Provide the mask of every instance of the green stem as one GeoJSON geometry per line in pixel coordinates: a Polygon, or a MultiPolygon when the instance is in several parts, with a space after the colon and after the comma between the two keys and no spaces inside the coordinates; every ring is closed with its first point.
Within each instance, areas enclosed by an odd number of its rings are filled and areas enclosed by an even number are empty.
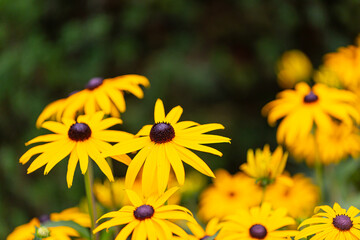
{"type": "Polygon", "coordinates": [[[324,177],[324,167],[322,163],[318,160],[315,163],[315,170],[316,180],[320,190],[319,202],[322,203],[324,203],[325,194],[324,177]]]}
{"type": "Polygon", "coordinates": [[[262,188],[262,194],[260,206],[262,205],[265,199],[265,196],[267,185],[263,185],[262,188]]]}
{"type": "MultiPolygon", "coordinates": [[[[111,199],[112,209],[113,211],[117,210],[116,207],[116,203],[114,191],[113,186],[113,182],[110,181],[110,193],[111,199]]],[[[107,161],[113,173],[113,166],[111,158],[107,157],[109,158],[106,158],[107,161]]]]}
{"type": "Polygon", "coordinates": [[[88,169],[84,176],[86,193],[88,206],[90,218],[91,218],[91,239],[94,240],[99,238],[97,233],[95,236],[92,231],[96,228],[95,224],[96,218],[97,218],[96,213],[96,207],[95,198],[93,192],[93,174],[92,163],[93,162],[89,161],[88,169]]]}

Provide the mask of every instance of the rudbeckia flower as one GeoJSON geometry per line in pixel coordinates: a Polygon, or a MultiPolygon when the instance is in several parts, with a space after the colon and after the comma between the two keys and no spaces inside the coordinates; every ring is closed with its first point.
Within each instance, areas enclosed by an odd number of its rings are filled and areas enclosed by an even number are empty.
{"type": "MultiPolygon", "coordinates": [[[[292,185],[286,184],[280,181],[276,181],[272,184],[267,187],[265,196],[264,201],[271,203],[274,208],[278,208],[283,207],[287,209],[290,216],[296,218],[303,219],[309,217],[312,213],[315,207],[319,200],[319,188],[313,184],[311,179],[301,174],[297,174],[291,177],[292,185]]],[[[285,175],[289,178],[288,174],[285,175]]]]}
{"type": "Polygon", "coordinates": [[[287,213],[285,208],[281,208],[274,210],[271,209],[271,205],[268,203],[264,203],[259,207],[254,207],[249,210],[241,210],[237,213],[233,215],[228,216],[224,218],[223,228],[221,236],[219,239],[226,240],[233,240],[237,239],[248,240],[254,240],[258,239],[267,240],[272,240],[287,239],[291,236],[295,236],[298,231],[290,230],[278,230],[287,226],[295,224],[294,219],[286,215],[287,213]]]}
{"type": "MultiPolygon", "coordinates": [[[[44,215],[39,218],[34,218],[28,223],[17,227],[13,232],[8,235],[7,240],[33,240],[35,236],[34,237],[35,231],[35,227],[39,227],[48,221],[73,221],[84,227],[89,228],[91,224],[89,215],[84,213],[80,212],[78,208],[70,208],[65,210],[60,213],[53,213],[49,215],[44,215]]],[[[80,237],[79,233],[74,229],[69,227],[61,226],[56,227],[50,227],[48,228],[50,232],[50,236],[42,239],[46,240],[68,240],[72,237],[80,237]]]]}
{"type": "Polygon", "coordinates": [[[198,216],[203,220],[208,221],[213,218],[222,218],[227,215],[234,213],[234,209],[249,208],[260,204],[262,195],[262,191],[259,185],[255,184],[254,180],[243,173],[239,172],[234,175],[229,174],[226,170],[220,169],[215,172],[216,179],[213,179],[214,184],[205,189],[201,194],[199,200],[199,209],[198,216]]]}
{"type": "Polygon", "coordinates": [[[109,150],[104,152],[104,156],[110,156],[124,154],[140,150],[130,163],[126,174],[125,185],[130,189],[143,164],[143,171],[142,180],[143,192],[151,190],[157,179],[158,191],[163,192],[167,186],[171,166],[180,185],[184,185],[185,175],[184,168],[182,162],[183,161],[207,176],[214,177],[214,174],[204,161],[187,148],[200,151],[211,153],[222,157],[222,153],[215,149],[201,144],[230,142],[230,138],[214,135],[208,135],[203,133],[224,128],[221,124],[207,124],[203,125],[190,121],[178,122],[183,110],[180,106],[175,107],[165,116],[164,106],[162,101],[158,99],[155,105],[155,125],[145,125],[137,134],[138,138],[132,139],[127,141],[123,141],[115,145],[109,150]]]}
{"type": "MultiPolygon", "coordinates": [[[[120,119],[112,118],[103,119],[105,113],[101,112],[91,115],[83,115],[78,117],[77,121],[64,118],[62,123],[50,121],[43,123],[42,127],[55,133],[39,136],[26,143],[26,145],[42,142],[46,142],[45,144],[36,146],[30,149],[20,157],[20,163],[24,164],[28,162],[32,156],[39,154],[30,165],[27,171],[28,174],[46,165],[44,175],[48,174],[53,167],[67,156],[70,155],[68,163],[67,180],[68,187],[71,187],[75,170],[78,162],[80,163],[80,168],[83,175],[87,172],[89,157],[97,164],[102,172],[107,176],[110,181],[114,180],[111,168],[100,153],[111,148],[110,142],[120,142],[124,140],[133,138],[133,135],[125,132],[106,129],[116,124],[122,123],[120,119]]],[[[126,155],[113,156],[114,159],[127,164],[132,160],[126,155]]]]}
{"type": "Polygon", "coordinates": [[[315,215],[311,218],[304,220],[299,226],[300,232],[295,236],[295,240],[296,240],[309,236],[314,235],[311,239],[316,240],[330,239],[337,240],[358,240],[360,237],[360,216],[356,216],[359,214],[360,210],[352,206],[347,210],[341,208],[339,204],[335,203],[332,209],[330,206],[325,205],[321,206],[315,208],[315,215]]]}
{"type": "Polygon", "coordinates": [[[307,81],[310,79],[312,72],[312,65],[310,61],[306,55],[302,52],[298,50],[291,50],[284,53],[281,58],[278,62],[278,84],[283,88],[293,88],[297,82],[303,81],[307,81]]]}
{"type": "Polygon", "coordinates": [[[317,84],[311,88],[305,83],[301,82],[296,85],[294,90],[284,90],[278,94],[277,99],[264,106],[262,113],[268,116],[268,123],[273,126],[277,120],[283,118],[277,130],[277,140],[279,144],[285,143],[289,146],[295,145],[299,138],[304,138],[310,134],[314,126],[325,131],[330,131],[332,126],[333,118],[348,125],[353,125],[354,120],[359,123],[359,114],[355,107],[357,96],[349,91],[330,88],[322,84],[317,84]]]}
{"type": "Polygon", "coordinates": [[[176,205],[163,205],[167,200],[178,188],[174,187],[160,195],[155,194],[151,195],[145,200],[133,191],[127,189],[126,192],[133,206],[128,205],[123,207],[118,211],[109,212],[101,217],[98,221],[105,218],[113,218],[101,224],[94,230],[94,234],[104,229],[107,229],[114,226],[125,225],[116,237],[116,240],[126,240],[128,236],[132,233],[131,239],[134,240],[142,239],[165,240],[171,239],[174,233],[179,236],[187,239],[187,235],[185,231],[178,226],[167,219],[178,220],[184,220],[196,223],[189,210],[183,207],[176,205]]]}
{"type": "Polygon", "coordinates": [[[120,117],[119,112],[124,112],[126,108],[124,97],[124,92],[129,92],[139,98],[143,98],[143,92],[139,85],[145,86],[145,87],[149,86],[149,82],[146,77],[132,74],[133,75],[126,75],[108,79],[96,78],[92,78],[87,84],[85,89],[72,94],[67,98],[56,101],[47,106],[40,115],[37,121],[37,127],[40,127],[45,120],[54,117],[59,122],[63,117],[73,119],[75,119],[77,113],[93,114],[94,113],[101,110],[105,113],[114,117],[120,117]]]}
{"type": "Polygon", "coordinates": [[[221,229],[221,225],[219,223],[219,219],[217,218],[212,218],[208,223],[205,229],[205,230],[197,223],[188,222],[187,225],[189,228],[193,235],[194,236],[191,235],[189,236],[189,240],[196,240],[207,239],[207,238],[215,235],[221,229]]]}
{"type": "Polygon", "coordinates": [[[279,175],[281,175],[286,165],[288,154],[287,152],[283,153],[282,147],[278,146],[275,151],[271,154],[269,145],[265,145],[263,150],[256,148],[255,155],[253,150],[249,148],[247,155],[247,163],[242,164],[239,168],[251,177],[255,178],[257,182],[265,186],[272,182],[278,177],[283,178],[279,175]]]}

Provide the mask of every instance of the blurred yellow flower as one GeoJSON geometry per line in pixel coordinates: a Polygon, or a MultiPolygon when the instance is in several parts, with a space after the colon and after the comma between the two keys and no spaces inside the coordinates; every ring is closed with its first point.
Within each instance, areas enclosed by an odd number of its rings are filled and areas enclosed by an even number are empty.
{"type": "Polygon", "coordinates": [[[120,239],[125,240],[132,233],[131,240],[146,239],[153,239],[166,240],[171,239],[174,233],[179,236],[185,238],[188,236],[186,232],[178,226],[167,219],[178,220],[184,220],[196,223],[196,222],[189,210],[183,207],[176,205],[163,205],[168,199],[178,188],[174,187],[160,195],[153,194],[144,200],[144,198],[131,190],[126,190],[127,195],[132,204],[123,207],[118,211],[109,212],[101,217],[98,221],[105,218],[112,218],[112,219],[104,222],[97,227],[94,231],[94,234],[104,229],[108,229],[111,227],[119,225],[125,225],[121,230],[115,239],[120,239]]]}
{"type": "MultiPolygon", "coordinates": [[[[47,175],[54,166],[70,154],[70,157],[68,161],[67,182],[69,188],[71,187],[75,170],[78,162],[80,163],[80,168],[83,175],[87,172],[89,157],[95,162],[110,181],[114,181],[111,167],[100,153],[111,148],[110,142],[118,142],[135,137],[133,135],[122,131],[105,130],[114,125],[122,122],[120,119],[114,118],[103,119],[105,113],[101,112],[91,115],[83,115],[78,117],[77,121],[63,118],[62,123],[50,121],[43,123],[42,127],[55,133],[39,136],[26,143],[28,145],[33,143],[46,142],[45,144],[39,145],[32,148],[20,157],[20,163],[25,164],[35,155],[39,154],[28,168],[28,174],[46,165],[44,174],[47,175]]],[[[119,156],[113,156],[113,158],[126,164],[129,164],[131,160],[126,154],[119,156]]]]}
{"type": "Polygon", "coordinates": [[[217,218],[212,218],[208,223],[205,229],[205,230],[197,223],[188,222],[187,225],[193,235],[194,236],[191,235],[189,236],[189,240],[200,240],[205,239],[214,235],[221,229],[221,225],[219,223],[219,219],[217,218]]]}
{"type": "Polygon", "coordinates": [[[325,131],[330,131],[334,120],[333,119],[343,122],[350,126],[353,125],[354,120],[359,123],[359,113],[355,107],[357,96],[349,91],[328,87],[322,84],[316,84],[312,89],[305,83],[301,82],[296,85],[294,90],[284,90],[277,95],[277,99],[265,105],[261,112],[268,117],[268,123],[273,127],[278,119],[282,119],[277,130],[277,140],[279,144],[285,143],[288,147],[298,144],[299,139],[303,139],[309,135],[315,126],[325,131]]]}
{"type": "Polygon", "coordinates": [[[104,156],[110,156],[130,153],[134,151],[140,150],[133,159],[129,165],[125,179],[125,186],[130,189],[140,170],[143,166],[142,182],[143,192],[146,196],[156,185],[159,193],[164,192],[167,185],[171,168],[172,168],[180,185],[183,185],[185,180],[185,173],[182,161],[186,163],[207,176],[214,177],[213,173],[206,163],[189,149],[210,153],[215,155],[222,156],[221,152],[211,147],[206,146],[201,144],[230,142],[229,138],[216,135],[205,134],[203,133],[225,128],[220,124],[207,124],[201,125],[191,121],[178,122],[184,109],[179,106],[175,107],[165,116],[164,104],[159,98],[155,105],[154,117],[155,125],[146,125],[136,134],[140,137],[130,140],[121,142],[115,145],[110,149],[104,152],[104,156]]]}
{"type": "Polygon", "coordinates": [[[254,180],[243,173],[239,172],[234,175],[230,175],[226,170],[220,169],[215,172],[216,179],[213,179],[214,184],[205,189],[200,196],[198,217],[205,221],[207,221],[214,217],[221,218],[229,214],[233,213],[235,209],[247,208],[253,206],[259,205],[261,201],[262,191],[259,185],[255,184],[254,180]]]}
{"type": "Polygon", "coordinates": [[[283,150],[281,146],[278,146],[275,151],[271,154],[270,148],[268,144],[266,144],[263,149],[256,149],[255,152],[251,149],[248,150],[247,155],[247,163],[242,164],[239,168],[251,177],[256,179],[262,186],[266,186],[273,181],[280,175],[281,175],[285,168],[287,160],[288,154],[287,152],[283,153],[283,150]]]}
{"type": "Polygon", "coordinates": [[[326,205],[316,207],[314,211],[316,213],[311,218],[307,219],[300,224],[298,228],[300,229],[299,233],[295,236],[295,240],[312,236],[311,239],[315,239],[350,240],[356,240],[360,239],[360,216],[356,216],[359,214],[360,210],[352,206],[347,210],[341,208],[339,204],[336,202],[332,208],[326,205]]]}
{"type": "MultiPolygon", "coordinates": [[[[34,218],[28,223],[17,227],[13,232],[8,235],[7,240],[33,240],[35,232],[35,227],[40,227],[40,225],[45,223],[48,221],[73,221],[84,227],[90,227],[91,224],[89,215],[84,213],[80,212],[78,208],[70,208],[66,209],[60,213],[53,213],[49,216],[45,215],[39,218],[34,218]]],[[[80,237],[77,231],[69,227],[59,226],[57,227],[49,227],[50,232],[50,236],[42,239],[46,240],[68,240],[72,237],[80,237]]]]}
{"type": "Polygon", "coordinates": [[[306,55],[302,52],[298,50],[291,50],[284,53],[281,57],[277,64],[278,72],[278,83],[280,87],[285,88],[294,88],[295,84],[301,81],[307,81],[310,79],[312,72],[312,65],[310,61],[306,55]]]}
{"type": "Polygon", "coordinates": [[[108,79],[96,78],[92,78],[87,84],[85,89],[80,91],[75,92],[67,98],[61,99],[49,104],[40,115],[36,124],[40,128],[42,123],[49,118],[53,118],[59,121],[64,117],[66,118],[75,119],[78,113],[92,114],[100,110],[109,115],[116,117],[120,117],[119,112],[124,112],[126,108],[124,97],[124,92],[129,92],[139,98],[143,98],[143,92],[139,85],[145,86],[145,87],[149,86],[149,82],[146,77],[138,75],[131,74],[108,79]]]}
{"type": "Polygon", "coordinates": [[[224,217],[225,222],[221,225],[223,226],[219,239],[224,240],[244,239],[245,240],[256,240],[260,239],[267,240],[272,240],[291,239],[288,237],[297,235],[297,231],[291,230],[278,230],[295,223],[294,219],[288,216],[285,208],[279,208],[272,211],[270,203],[264,203],[260,206],[252,207],[250,210],[240,209],[237,213],[224,217]]]}
{"type": "Polygon", "coordinates": [[[337,76],[341,82],[344,87],[351,90],[355,90],[360,88],[360,47],[358,46],[350,45],[346,47],[340,47],[337,52],[326,54],[324,58],[324,66],[334,72],[337,76]]]}
{"type": "MultiPolygon", "coordinates": [[[[280,181],[276,181],[266,189],[265,202],[271,203],[274,208],[278,208],[283,207],[287,209],[290,216],[294,218],[305,218],[310,216],[313,212],[314,208],[318,202],[319,198],[319,190],[317,186],[313,184],[311,179],[306,177],[301,174],[295,174],[291,179],[293,184],[285,184],[280,181]]],[[[288,173],[286,176],[288,177],[288,173]]]]}
{"type": "Polygon", "coordinates": [[[314,81],[317,83],[321,83],[326,85],[330,87],[338,88],[342,88],[343,87],[341,82],[336,73],[329,69],[323,66],[322,65],[314,74],[314,81]]]}
{"type": "Polygon", "coordinates": [[[298,140],[296,145],[290,147],[289,149],[290,153],[294,156],[296,160],[300,161],[305,160],[309,166],[313,166],[316,160],[317,160],[324,164],[338,163],[340,161],[345,159],[350,156],[355,157],[359,156],[360,152],[360,137],[358,128],[355,126],[350,126],[343,124],[334,122],[329,130],[325,131],[320,129],[316,129],[314,134],[309,134],[306,138],[298,140]]]}

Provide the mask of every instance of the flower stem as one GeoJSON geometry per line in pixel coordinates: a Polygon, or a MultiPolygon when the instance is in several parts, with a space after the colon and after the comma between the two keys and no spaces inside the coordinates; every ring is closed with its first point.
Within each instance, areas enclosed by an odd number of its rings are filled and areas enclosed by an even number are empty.
{"type": "Polygon", "coordinates": [[[262,205],[265,199],[265,196],[267,185],[263,185],[262,188],[262,194],[260,206],[262,205]]]}
{"type": "Polygon", "coordinates": [[[319,161],[317,160],[315,163],[315,169],[316,181],[319,187],[320,191],[319,201],[320,203],[324,203],[325,194],[324,179],[324,169],[323,164],[319,161]]]}
{"type": "Polygon", "coordinates": [[[91,234],[90,232],[91,238],[93,240],[98,239],[98,234],[94,235],[93,232],[93,231],[95,228],[95,222],[97,217],[96,214],[96,207],[95,198],[93,192],[93,174],[92,163],[93,162],[89,161],[88,169],[84,176],[86,193],[88,206],[90,218],[91,218],[91,234]]]}
{"type": "MultiPolygon", "coordinates": [[[[118,210],[116,208],[116,203],[114,189],[113,185],[114,186],[113,182],[110,181],[109,184],[110,182],[110,193],[112,208],[113,212],[114,211],[118,210]]],[[[114,172],[113,168],[112,159],[109,157],[106,158],[106,159],[112,171],[113,172],[114,172]]],[[[114,237],[115,239],[115,237],[120,231],[120,227],[118,226],[115,227],[114,237]]]]}

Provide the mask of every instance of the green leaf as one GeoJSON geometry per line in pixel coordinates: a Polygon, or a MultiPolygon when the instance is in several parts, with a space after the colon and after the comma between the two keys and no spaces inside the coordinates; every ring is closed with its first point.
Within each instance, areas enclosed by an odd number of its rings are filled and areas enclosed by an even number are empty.
{"type": "Polygon", "coordinates": [[[85,238],[90,240],[90,233],[88,229],[72,221],[49,221],[42,225],[42,226],[49,227],[53,227],[64,226],[72,228],[78,232],[80,236],[80,237],[85,238]]]}
{"type": "Polygon", "coordinates": [[[214,235],[207,238],[205,239],[208,240],[214,240],[217,235],[218,235],[220,231],[221,230],[217,231],[214,235]]]}

